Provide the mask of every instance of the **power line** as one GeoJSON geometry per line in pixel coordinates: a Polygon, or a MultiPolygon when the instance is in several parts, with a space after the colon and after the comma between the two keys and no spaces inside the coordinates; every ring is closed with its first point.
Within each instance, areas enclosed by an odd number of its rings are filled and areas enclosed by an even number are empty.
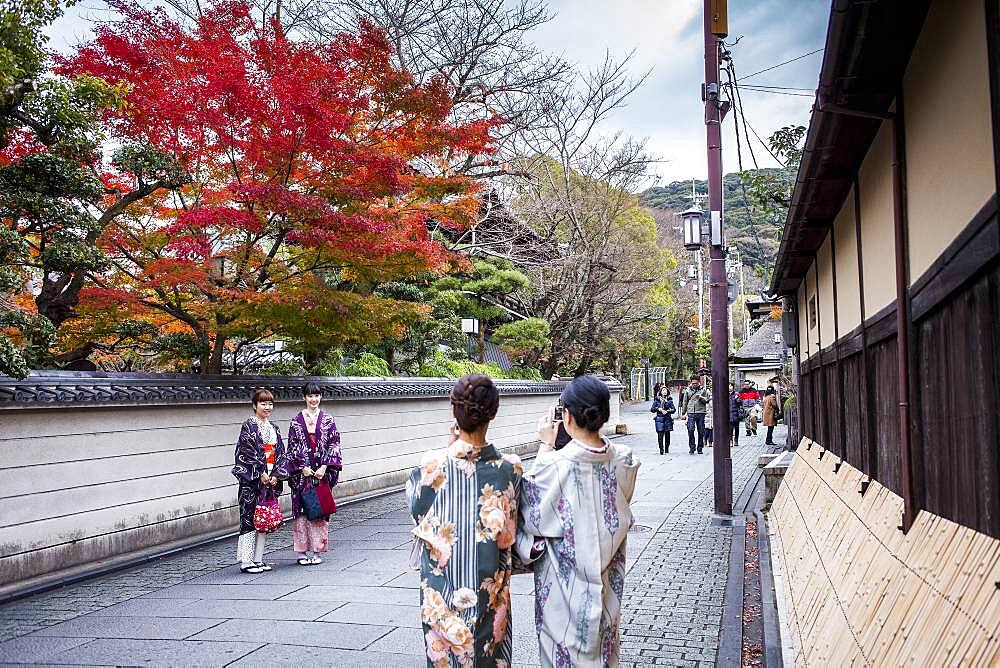
{"type": "Polygon", "coordinates": [[[749,141],[749,134],[747,130],[748,123],[746,118],[742,101],[740,88],[735,70],[735,65],[730,57],[728,68],[732,79],[732,83],[736,98],[737,106],[736,110],[744,125],[744,133],[747,138],[747,146],[756,169],[760,169],[756,158],[755,154],[749,141]]]}
{"type": "Polygon", "coordinates": [[[823,51],[823,47],[807,53],[806,53],[794,58],[763,69],[744,76],[739,80],[744,80],[757,75],[783,66],[823,51]]]}
{"type": "Polygon", "coordinates": [[[810,93],[803,93],[786,91],[763,89],[750,86],[744,86],[744,89],[750,92],[763,93],[779,95],[814,98],[814,94],[810,93]]]}
{"type": "Polygon", "coordinates": [[[784,90],[797,91],[814,92],[814,89],[810,88],[800,87],[795,87],[781,86],[758,84],[745,84],[746,87],[762,88],[767,89],[784,90]]]}
{"type": "Polygon", "coordinates": [[[771,148],[761,137],[753,127],[746,119],[741,106],[740,112],[746,124],[760,143],[768,152],[780,166],[784,167],[785,163],[775,154],[771,148]]]}
{"type": "Polygon", "coordinates": [[[769,145],[764,141],[753,127],[747,120],[741,95],[739,81],[735,72],[735,67],[732,59],[730,56],[726,70],[730,78],[730,85],[735,94],[735,99],[732,100],[735,112],[742,120],[744,127],[744,133],[747,139],[748,146],[755,165],[758,169],[756,158],[749,140],[750,131],[754,135],[763,147],[780,166],[784,166],[783,161],[779,159],[769,145]]]}
{"type": "MultiPolygon", "coordinates": [[[[747,221],[747,226],[755,241],[762,260],[767,264],[769,257],[761,240],[758,228],[751,215],[751,205],[747,193],[744,179],[741,147],[742,143],[739,128],[739,117],[743,117],[744,127],[746,123],[742,110],[742,105],[737,103],[739,96],[738,86],[736,82],[735,69],[730,58],[726,70],[731,82],[729,97],[734,111],[733,117],[736,142],[738,166],[740,173],[738,179],[744,202],[744,210],[747,221]]],[[[759,169],[748,139],[747,143],[754,161],[755,167],[759,169]]]]}

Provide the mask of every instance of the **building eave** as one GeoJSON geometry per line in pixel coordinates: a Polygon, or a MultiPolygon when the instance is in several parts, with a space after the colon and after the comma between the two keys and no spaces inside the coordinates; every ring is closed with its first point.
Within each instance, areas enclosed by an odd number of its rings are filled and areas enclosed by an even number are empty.
{"type": "Polygon", "coordinates": [[[770,286],[771,294],[782,295],[794,293],[824,242],[882,122],[878,117],[889,112],[927,13],[930,0],[833,0],[817,93],[770,286]],[[872,117],[844,114],[844,109],[870,114],[872,117]]]}

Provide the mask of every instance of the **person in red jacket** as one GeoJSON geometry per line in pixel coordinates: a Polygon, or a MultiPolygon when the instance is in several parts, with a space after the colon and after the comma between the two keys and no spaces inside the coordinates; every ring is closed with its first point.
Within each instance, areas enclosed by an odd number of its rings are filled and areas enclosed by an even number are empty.
{"type": "Polygon", "coordinates": [[[739,395],[743,408],[743,412],[747,416],[745,420],[746,432],[746,436],[756,435],[757,431],[756,421],[752,416],[752,411],[754,407],[760,404],[761,400],[760,392],[754,388],[749,380],[744,380],[739,395]]]}

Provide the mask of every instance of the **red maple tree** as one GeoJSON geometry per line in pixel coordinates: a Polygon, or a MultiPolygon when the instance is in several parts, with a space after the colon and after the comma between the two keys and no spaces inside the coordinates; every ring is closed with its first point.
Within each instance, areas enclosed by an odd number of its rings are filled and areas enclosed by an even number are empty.
{"type": "MultiPolygon", "coordinates": [[[[434,225],[463,228],[475,218],[477,185],[470,179],[451,174],[429,175],[416,167],[422,160],[448,164],[464,154],[489,152],[492,119],[457,125],[449,123],[450,94],[441,78],[418,85],[410,74],[392,65],[392,47],[379,29],[363,24],[357,34],[340,34],[325,44],[290,40],[276,20],[262,26],[251,19],[249,4],[221,1],[207,10],[190,30],[159,10],[149,10],[133,2],[116,2],[122,20],[99,26],[94,40],[60,65],[65,73],[88,74],[125,87],[125,105],[108,113],[107,119],[119,137],[162,155],[187,171],[191,183],[135,205],[103,232],[100,242],[115,265],[82,294],[82,309],[98,322],[102,313],[118,319],[155,311],[187,326],[203,373],[220,373],[227,343],[281,334],[294,337],[308,349],[367,342],[398,332],[421,313],[416,305],[374,297],[371,290],[376,283],[443,269],[456,262],[428,231],[434,225]]],[[[139,188],[141,169],[130,183],[109,174],[106,183],[120,189],[139,188]]]]}

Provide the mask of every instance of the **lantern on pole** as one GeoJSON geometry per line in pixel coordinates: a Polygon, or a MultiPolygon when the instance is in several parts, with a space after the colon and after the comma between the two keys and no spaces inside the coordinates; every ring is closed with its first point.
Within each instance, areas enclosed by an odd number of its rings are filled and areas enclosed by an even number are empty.
{"type": "Polygon", "coordinates": [[[702,241],[702,227],[704,216],[703,211],[695,205],[681,213],[684,236],[684,245],[685,249],[694,251],[700,249],[702,241]]]}

